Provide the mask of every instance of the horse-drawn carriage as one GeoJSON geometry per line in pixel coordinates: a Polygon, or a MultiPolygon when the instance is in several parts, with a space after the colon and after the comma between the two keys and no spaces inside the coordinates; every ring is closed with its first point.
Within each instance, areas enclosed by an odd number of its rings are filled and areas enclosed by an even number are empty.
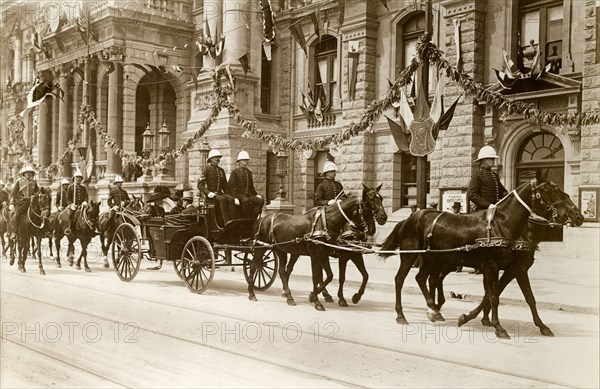
{"type": "MultiPolygon", "coordinates": [[[[213,279],[216,268],[220,266],[241,266],[246,280],[250,283],[250,265],[255,255],[254,236],[254,219],[233,219],[221,227],[217,221],[218,216],[213,203],[198,207],[197,212],[153,217],[140,213],[122,212],[117,213],[123,219],[114,232],[111,250],[113,264],[119,278],[124,281],[131,281],[136,277],[143,258],[160,263],[153,270],[161,268],[163,260],[173,262],[174,269],[190,290],[195,293],[201,293],[207,289],[213,279]]],[[[270,249],[266,250],[259,250],[262,258],[252,280],[254,287],[259,290],[266,290],[274,283],[278,269],[278,262],[270,249]]]]}

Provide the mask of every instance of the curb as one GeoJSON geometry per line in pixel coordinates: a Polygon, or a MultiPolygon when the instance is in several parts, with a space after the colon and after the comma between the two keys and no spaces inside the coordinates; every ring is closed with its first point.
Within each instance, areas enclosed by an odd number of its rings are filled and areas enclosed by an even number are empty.
{"type": "MultiPolygon", "coordinates": [[[[575,313],[586,314],[600,316],[600,311],[599,307],[592,307],[580,306],[558,303],[536,301],[536,305],[537,309],[554,310],[575,313]]],[[[459,293],[449,290],[447,300],[458,300],[470,302],[481,302],[484,296],[459,293]],[[449,297],[450,292],[460,297],[449,297]]],[[[376,291],[391,293],[395,293],[395,285],[389,284],[368,282],[366,289],[376,291]]],[[[500,297],[500,304],[529,307],[524,299],[504,298],[500,297]]],[[[418,287],[408,286],[403,286],[403,293],[405,293],[421,295],[421,291],[418,287]]],[[[307,282],[312,282],[312,277],[307,275],[292,274],[292,278],[301,279],[307,282]]],[[[357,281],[346,280],[345,285],[350,287],[359,288],[361,283],[357,281]]]]}

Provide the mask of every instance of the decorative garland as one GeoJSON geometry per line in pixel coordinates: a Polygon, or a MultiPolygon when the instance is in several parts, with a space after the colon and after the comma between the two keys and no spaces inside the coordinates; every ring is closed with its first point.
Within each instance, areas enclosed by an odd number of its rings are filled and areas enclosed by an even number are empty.
{"type": "MultiPolygon", "coordinates": [[[[86,120],[97,133],[107,147],[111,148],[115,154],[119,156],[124,164],[131,163],[139,166],[147,170],[153,167],[163,168],[166,162],[180,158],[201,138],[214,122],[222,108],[227,108],[229,112],[245,130],[243,136],[259,139],[273,146],[297,150],[318,149],[330,144],[338,145],[372,128],[384,111],[400,99],[400,88],[408,83],[424,58],[428,57],[430,62],[440,70],[445,70],[447,75],[456,82],[466,95],[495,106],[508,116],[517,113],[522,114],[524,118],[532,123],[560,126],[586,126],[600,123],[600,111],[569,113],[551,113],[542,111],[527,103],[512,101],[502,94],[487,89],[481,84],[476,82],[468,75],[460,71],[443,57],[443,53],[435,44],[426,41],[424,34],[417,45],[418,56],[412,60],[411,64],[401,71],[397,79],[390,87],[384,98],[369,105],[358,123],[351,123],[349,127],[335,134],[309,139],[290,139],[275,133],[265,131],[257,127],[255,122],[245,119],[231,98],[234,92],[234,81],[229,66],[216,66],[213,75],[213,93],[215,102],[211,109],[210,114],[193,136],[189,138],[177,149],[161,153],[154,157],[145,158],[133,152],[124,152],[100,125],[91,107],[83,104],[80,115],[80,120],[86,120]],[[229,85],[223,86],[220,81],[224,77],[229,78],[229,85]]],[[[81,133],[79,130],[60,160],[64,160],[67,154],[72,152],[81,133]]],[[[61,168],[57,163],[44,169],[61,168]]]]}

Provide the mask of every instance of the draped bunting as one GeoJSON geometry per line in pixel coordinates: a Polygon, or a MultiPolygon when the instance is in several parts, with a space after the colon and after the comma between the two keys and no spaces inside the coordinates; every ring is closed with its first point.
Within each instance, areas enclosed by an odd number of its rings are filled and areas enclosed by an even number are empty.
{"type": "MultiPolygon", "coordinates": [[[[510,115],[515,113],[522,114],[526,120],[556,126],[587,126],[600,123],[600,110],[585,112],[561,113],[545,112],[529,104],[518,101],[512,101],[506,96],[487,89],[449,63],[443,56],[443,52],[430,42],[421,37],[417,50],[418,54],[406,68],[401,71],[394,83],[390,83],[390,87],[383,99],[371,103],[363,113],[358,122],[354,123],[334,134],[306,139],[290,139],[278,134],[265,131],[257,127],[256,123],[244,118],[238,108],[229,98],[233,92],[233,76],[226,66],[216,66],[213,76],[213,94],[215,102],[207,118],[193,136],[187,139],[182,146],[169,152],[162,152],[157,157],[145,158],[123,151],[100,125],[90,106],[82,105],[80,119],[88,121],[91,129],[96,131],[99,139],[125,162],[132,162],[143,167],[153,166],[162,167],[167,161],[179,158],[189,150],[204,134],[209,127],[213,124],[222,108],[226,108],[231,116],[239,123],[244,130],[243,136],[259,139],[272,145],[286,149],[301,150],[317,149],[330,145],[338,145],[372,128],[385,110],[393,106],[398,106],[398,99],[406,98],[402,87],[411,82],[411,77],[420,65],[422,58],[428,57],[432,65],[437,67],[438,71],[444,71],[446,76],[458,84],[465,95],[494,106],[502,113],[510,115]],[[229,81],[227,85],[220,84],[223,78],[229,81]]],[[[447,128],[457,103],[458,97],[448,111],[444,112],[433,132],[437,138],[438,132],[447,128]]],[[[72,151],[77,143],[81,132],[77,131],[76,136],[71,140],[65,154],[72,151]]],[[[58,168],[58,164],[52,164],[44,169],[49,170],[58,168]]],[[[401,117],[406,120],[411,116],[407,113],[401,117]]]]}

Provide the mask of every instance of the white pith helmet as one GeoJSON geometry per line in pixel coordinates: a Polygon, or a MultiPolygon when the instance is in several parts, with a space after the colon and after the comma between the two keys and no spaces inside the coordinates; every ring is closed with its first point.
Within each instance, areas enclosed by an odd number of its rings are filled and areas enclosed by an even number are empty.
{"type": "Polygon", "coordinates": [[[216,157],[222,157],[222,153],[219,150],[215,149],[211,149],[208,155],[207,160],[208,162],[211,158],[216,157]]]}
{"type": "Polygon", "coordinates": [[[83,175],[79,169],[77,169],[73,175],[73,179],[75,179],[77,177],[82,177],[83,179],[83,175]]]}
{"type": "Polygon", "coordinates": [[[120,175],[116,175],[114,179],[114,183],[122,183],[124,182],[122,176],[120,175]]]}
{"type": "Polygon", "coordinates": [[[35,172],[33,168],[29,165],[26,166],[22,168],[24,169],[21,170],[21,174],[25,174],[27,172],[31,172],[35,174],[35,172]]]}
{"type": "Polygon", "coordinates": [[[64,177],[61,181],[61,185],[68,184],[70,184],[69,180],[65,178],[64,177]]]}
{"type": "Polygon", "coordinates": [[[247,151],[243,150],[239,152],[236,162],[239,162],[241,160],[250,160],[250,157],[247,151]]]}
{"type": "Polygon", "coordinates": [[[336,164],[333,162],[328,160],[328,161],[325,162],[323,166],[323,174],[332,171],[336,171],[338,170],[336,164]]]}
{"type": "Polygon", "coordinates": [[[473,162],[481,161],[479,160],[491,158],[494,159],[498,159],[499,157],[493,147],[489,146],[483,146],[480,150],[478,154],[478,158],[473,162]]]}

